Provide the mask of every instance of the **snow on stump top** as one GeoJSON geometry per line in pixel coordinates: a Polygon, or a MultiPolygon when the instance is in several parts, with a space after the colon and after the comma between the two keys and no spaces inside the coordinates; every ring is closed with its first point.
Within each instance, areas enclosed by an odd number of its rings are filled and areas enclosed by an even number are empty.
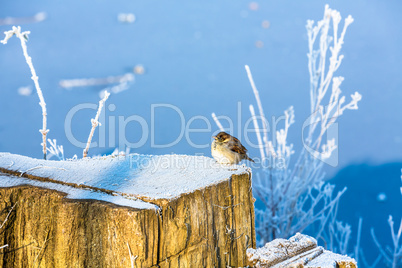
{"type": "Polygon", "coordinates": [[[276,268],[287,267],[332,268],[352,268],[357,267],[356,261],[350,257],[344,256],[330,252],[317,245],[317,241],[313,238],[309,236],[298,233],[287,240],[285,239],[276,239],[266,244],[264,247],[256,249],[249,248],[247,251],[247,255],[250,266],[259,268],[266,267],[271,267],[276,268]]]}
{"type": "Polygon", "coordinates": [[[255,247],[254,206],[251,184],[251,170],[245,166],[220,166],[212,158],[197,156],[173,155],[156,156],[135,154],[124,156],[111,156],[65,161],[47,161],[6,153],[0,153],[0,219],[4,220],[10,211],[9,220],[0,234],[0,245],[8,244],[0,261],[0,266],[27,267],[203,267],[243,267],[247,265],[246,248],[255,247]]]}
{"type": "MultiPolygon", "coordinates": [[[[120,196],[129,200],[138,199],[156,204],[160,204],[178,197],[183,194],[192,192],[228,179],[234,174],[238,175],[251,172],[246,166],[221,166],[211,158],[200,156],[174,155],[159,155],[161,156],[132,154],[125,156],[110,156],[63,161],[56,161],[36,159],[8,153],[0,153],[0,172],[16,175],[22,178],[68,186],[75,188],[70,190],[82,189],[93,190],[115,196],[120,196]]],[[[19,182],[13,181],[1,180],[0,186],[4,187],[15,186],[19,182]]],[[[22,179],[20,184],[30,184],[34,183],[22,179]]],[[[88,191],[88,198],[90,198],[93,191],[88,191]]],[[[67,186],[62,191],[69,193],[67,186]]],[[[126,205],[135,205],[127,201],[126,205]]],[[[81,195],[81,199],[87,198],[81,195]]]]}

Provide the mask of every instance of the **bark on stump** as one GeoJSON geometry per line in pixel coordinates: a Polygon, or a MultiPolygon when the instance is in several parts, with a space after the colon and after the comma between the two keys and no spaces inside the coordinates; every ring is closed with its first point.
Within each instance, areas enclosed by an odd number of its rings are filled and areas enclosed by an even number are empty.
{"type": "MultiPolygon", "coordinates": [[[[1,249],[0,265],[4,267],[228,267],[242,267],[247,265],[246,249],[255,246],[254,217],[254,201],[251,190],[251,172],[244,167],[234,166],[224,172],[208,167],[211,171],[202,171],[206,185],[195,189],[189,189],[185,192],[175,191],[173,186],[167,193],[163,188],[159,199],[152,190],[139,192],[109,185],[85,169],[80,173],[74,162],[61,166],[59,161],[45,161],[7,154],[0,154],[0,206],[1,212],[0,223],[8,217],[0,231],[0,246],[8,243],[8,247],[1,249]],[[220,174],[213,183],[205,179],[208,174],[220,174]],[[98,201],[91,195],[86,199],[88,193],[101,196],[98,201]],[[117,204],[101,201],[110,199],[118,200],[117,204]],[[222,180],[222,174],[233,174],[222,180]],[[100,180],[105,187],[98,187],[100,180]],[[127,200],[129,205],[123,206],[127,200]],[[77,183],[84,180],[84,184],[77,183]]],[[[113,160],[105,159],[114,163],[114,169],[105,164],[101,173],[109,175],[109,180],[123,182],[118,179],[119,175],[113,176],[114,171],[119,174],[124,173],[121,178],[125,177],[131,169],[125,166],[132,163],[127,160],[113,160]]],[[[181,167],[166,167],[166,173],[170,168],[177,169],[173,174],[193,179],[197,177],[197,172],[191,174],[181,167]]],[[[152,175],[135,170],[139,177],[133,176],[127,180],[135,185],[142,174],[152,175]]],[[[183,187],[183,181],[172,179],[172,183],[178,183],[175,187],[183,187]]],[[[84,162],[93,161],[97,171],[99,158],[84,162]]],[[[158,181],[160,174],[157,170],[154,180],[158,181]]],[[[165,156],[175,163],[179,156],[172,160],[172,156],[165,156]]],[[[202,157],[203,161],[212,163],[209,158],[202,157]]],[[[201,157],[190,157],[192,162],[201,157]]]]}

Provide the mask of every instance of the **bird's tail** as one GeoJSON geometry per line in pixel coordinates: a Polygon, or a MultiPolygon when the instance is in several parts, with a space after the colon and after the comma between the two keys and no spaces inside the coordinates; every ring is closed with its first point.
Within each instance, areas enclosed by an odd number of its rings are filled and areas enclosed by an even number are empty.
{"type": "Polygon", "coordinates": [[[250,162],[255,162],[255,161],[246,155],[245,158],[247,160],[252,161],[250,162]]]}

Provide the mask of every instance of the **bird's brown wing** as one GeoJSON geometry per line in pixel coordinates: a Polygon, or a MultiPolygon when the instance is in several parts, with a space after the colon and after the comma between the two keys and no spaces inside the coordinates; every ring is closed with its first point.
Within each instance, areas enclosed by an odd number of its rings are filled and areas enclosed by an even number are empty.
{"type": "Polygon", "coordinates": [[[233,137],[232,138],[234,139],[229,142],[229,148],[233,151],[240,154],[246,154],[247,150],[241,143],[237,138],[233,137]]]}

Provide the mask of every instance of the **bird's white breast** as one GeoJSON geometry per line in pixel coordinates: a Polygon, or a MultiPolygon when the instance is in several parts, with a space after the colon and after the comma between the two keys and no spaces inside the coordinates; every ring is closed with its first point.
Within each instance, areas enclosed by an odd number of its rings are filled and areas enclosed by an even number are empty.
{"type": "Polygon", "coordinates": [[[236,164],[240,162],[241,160],[240,156],[236,153],[232,151],[228,148],[217,144],[214,140],[211,147],[211,153],[213,157],[218,163],[223,164],[236,164]]]}

